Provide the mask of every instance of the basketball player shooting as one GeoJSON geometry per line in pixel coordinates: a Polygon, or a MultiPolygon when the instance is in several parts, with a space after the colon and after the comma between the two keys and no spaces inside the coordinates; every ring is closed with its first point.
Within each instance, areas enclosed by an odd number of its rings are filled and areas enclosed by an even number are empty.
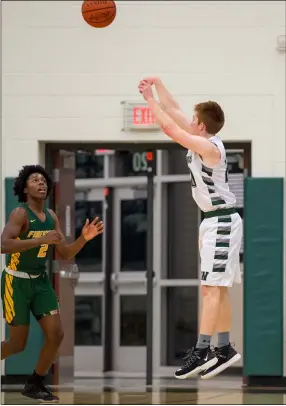
{"type": "Polygon", "coordinates": [[[183,365],[175,373],[175,378],[182,379],[200,374],[202,379],[212,378],[239,360],[242,356],[236,352],[230,342],[231,318],[231,307],[228,289],[234,282],[241,283],[239,259],[239,254],[242,238],[242,221],[235,209],[236,203],[236,197],[229,191],[226,152],[223,144],[217,133],[222,129],[225,120],[222,108],[215,101],[208,101],[195,105],[192,121],[187,117],[159,78],[155,77],[149,77],[142,80],[139,85],[139,90],[148,104],[163,132],[173,140],[188,150],[186,158],[190,172],[193,197],[198,206],[204,213],[204,218],[199,229],[199,248],[201,260],[201,276],[202,308],[200,332],[197,342],[193,348],[187,352],[183,365]],[[210,347],[211,339],[216,331],[218,335],[218,345],[213,351],[210,347]],[[160,104],[155,100],[152,89],[154,84],[160,100],[160,104]]]}
{"type": "Polygon", "coordinates": [[[11,214],[2,234],[1,241],[1,254],[9,254],[8,267],[2,272],[1,287],[1,294],[3,305],[3,314],[9,329],[9,340],[1,342],[1,360],[24,350],[28,337],[31,311],[42,329],[45,336],[45,343],[41,351],[34,373],[28,378],[23,392],[24,396],[44,402],[59,402],[58,397],[52,394],[50,390],[43,382],[45,376],[54,361],[63,338],[63,334],[56,295],[46,271],[46,261],[49,250],[54,244],[58,253],[63,260],[70,260],[84,247],[87,242],[103,232],[103,223],[96,218],[91,222],[87,219],[80,237],[73,243],[68,245],[65,241],[57,216],[52,210],[44,208],[44,202],[51,192],[52,181],[45,169],[38,165],[32,165],[23,167],[15,181],[14,192],[21,204],[11,214]]]}

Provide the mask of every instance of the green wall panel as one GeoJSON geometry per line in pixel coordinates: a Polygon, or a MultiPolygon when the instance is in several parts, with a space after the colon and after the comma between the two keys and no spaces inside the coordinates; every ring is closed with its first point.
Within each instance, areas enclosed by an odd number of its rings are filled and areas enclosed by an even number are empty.
{"type": "Polygon", "coordinates": [[[244,376],[283,376],[283,178],[246,178],[245,182],[244,235],[245,252],[244,257],[244,376]]]}

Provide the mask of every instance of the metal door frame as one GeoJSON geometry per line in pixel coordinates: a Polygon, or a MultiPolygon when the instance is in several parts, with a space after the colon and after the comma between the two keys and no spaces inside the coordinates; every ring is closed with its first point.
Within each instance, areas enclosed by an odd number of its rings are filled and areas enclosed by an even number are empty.
{"type": "MultiPolygon", "coordinates": [[[[105,275],[104,271],[105,267],[104,263],[105,259],[104,250],[105,252],[105,237],[103,234],[102,259],[102,272],[80,272],[78,284],[75,289],[75,297],[80,296],[89,296],[93,297],[98,296],[101,298],[102,305],[101,306],[102,310],[101,319],[102,323],[101,327],[102,333],[102,346],[75,346],[75,377],[101,376],[103,368],[104,344],[104,324],[105,320],[104,313],[104,289],[105,275]],[[86,365],[88,367],[82,367],[86,365]]],[[[87,193],[88,195],[82,200],[87,201],[98,201],[102,202],[103,222],[105,214],[104,205],[104,188],[91,188],[86,192],[83,190],[76,190],[76,201],[81,201],[77,198],[82,194],[87,193]]]]}

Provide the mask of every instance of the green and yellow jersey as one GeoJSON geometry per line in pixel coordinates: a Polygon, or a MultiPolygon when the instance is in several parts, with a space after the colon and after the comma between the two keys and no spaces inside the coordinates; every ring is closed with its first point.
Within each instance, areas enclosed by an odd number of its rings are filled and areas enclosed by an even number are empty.
{"type": "MultiPolygon", "coordinates": [[[[46,269],[46,265],[47,257],[49,250],[49,244],[43,244],[43,245],[36,247],[24,252],[18,253],[13,253],[9,255],[8,262],[8,269],[15,271],[19,271],[24,272],[31,274],[39,274],[43,273],[46,269]]],[[[55,222],[52,216],[48,210],[44,209],[45,214],[46,216],[45,221],[41,221],[31,209],[24,203],[21,207],[25,208],[28,216],[29,223],[29,227],[27,231],[19,236],[18,239],[24,240],[29,239],[39,238],[45,235],[51,231],[55,229],[55,222]]]]}

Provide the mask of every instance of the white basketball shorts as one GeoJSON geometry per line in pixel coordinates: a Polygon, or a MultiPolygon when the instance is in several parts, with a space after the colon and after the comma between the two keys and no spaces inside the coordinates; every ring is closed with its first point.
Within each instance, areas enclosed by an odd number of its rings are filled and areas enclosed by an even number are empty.
{"type": "Polygon", "coordinates": [[[234,283],[241,283],[241,279],[239,253],[242,241],[242,220],[238,213],[233,214],[203,219],[199,229],[199,246],[201,261],[201,283],[202,285],[231,287],[234,283]]]}

